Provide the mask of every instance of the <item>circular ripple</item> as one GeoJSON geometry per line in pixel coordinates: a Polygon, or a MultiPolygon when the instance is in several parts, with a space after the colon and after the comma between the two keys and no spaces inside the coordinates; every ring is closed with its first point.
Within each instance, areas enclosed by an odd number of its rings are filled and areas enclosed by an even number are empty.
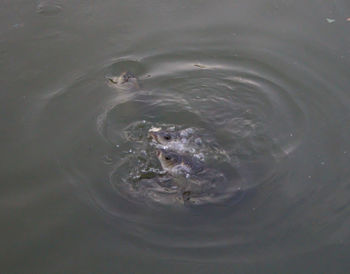
{"type": "Polygon", "coordinates": [[[224,33],[218,32],[218,39],[208,39],[198,30],[202,45],[200,52],[193,47],[180,45],[170,39],[155,46],[152,41],[163,40],[154,38],[141,42],[152,44],[155,51],[144,53],[135,46],[133,57],[126,54],[114,59],[50,97],[41,114],[39,132],[45,138],[51,138],[51,131],[60,132],[61,149],[56,156],[66,178],[72,181],[85,199],[104,214],[106,221],[115,226],[116,230],[137,240],[135,245],[165,257],[175,257],[185,260],[210,261],[257,261],[312,249],[337,239],[341,233],[329,236],[325,230],[318,229],[318,219],[332,220],[324,226],[341,226],[342,213],[337,211],[346,201],[335,199],[337,193],[330,189],[347,189],[342,180],[334,181],[330,174],[344,174],[347,146],[344,141],[349,135],[342,124],[350,119],[342,114],[348,110],[349,97],[343,92],[343,83],[331,84],[337,69],[327,75],[318,56],[328,56],[314,47],[315,56],[307,56],[318,66],[312,67],[288,53],[288,43],[279,40],[279,48],[285,48],[285,55],[267,47],[255,48],[246,46],[252,37],[231,38],[236,48],[220,48],[224,33]],[[144,180],[144,184],[133,184],[132,178],[146,168],[148,176],[162,173],[146,135],[150,127],[159,125],[201,129],[209,134],[228,156],[221,162],[229,164],[229,168],[218,165],[228,177],[235,176],[240,178],[244,197],[232,195],[231,200],[221,204],[187,208],[181,204],[170,187],[166,190],[153,182],[144,180]],[[126,70],[134,72],[140,79],[141,89],[132,93],[112,88],[103,80],[105,76],[118,74],[126,70]],[[286,252],[278,243],[283,240],[290,250],[286,252]],[[331,209],[324,207],[326,201],[331,209]]]}

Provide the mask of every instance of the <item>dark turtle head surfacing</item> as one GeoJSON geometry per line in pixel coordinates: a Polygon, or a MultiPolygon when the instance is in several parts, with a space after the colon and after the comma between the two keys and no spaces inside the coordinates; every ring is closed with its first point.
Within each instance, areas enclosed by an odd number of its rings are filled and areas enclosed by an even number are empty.
{"type": "Polygon", "coordinates": [[[172,151],[168,151],[163,149],[157,149],[156,154],[161,164],[162,168],[170,174],[172,175],[187,174],[194,174],[199,172],[203,170],[203,165],[198,159],[186,155],[182,155],[172,151]]]}
{"type": "Polygon", "coordinates": [[[120,76],[116,77],[106,77],[111,85],[115,87],[123,89],[127,89],[132,90],[139,89],[139,85],[137,77],[131,72],[127,71],[125,72],[123,72],[120,76]]]}
{"type": "Polygon", "coordinates": [[[160,130],[158,131],[151,131],[149,132],[149,136],[157,143],[161,144],[162,145],[166,145],[170,143],[171,142],[176,142],[181,140],[181,137],[179,133],[177,132],[173,132],[164,130],[160,130]]]}
{"type": "Polygon", "coordinates": [[[209,168],[196,158],[189,155],[185,155],[162,149],[156,150],[156,154],[164,170],[165,171],[174,178],[179,186],[179,190],[183,201],[192,204],[200,204],[213,203],[226,200],[241,189],[238,187],[230,186],[229,182],[224,174],[218,170],[209,168]]]}

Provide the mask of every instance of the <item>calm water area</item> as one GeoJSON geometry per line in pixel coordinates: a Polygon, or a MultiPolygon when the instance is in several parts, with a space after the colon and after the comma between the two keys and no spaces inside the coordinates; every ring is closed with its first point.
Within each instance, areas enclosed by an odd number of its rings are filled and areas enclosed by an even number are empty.
{"type": "Polygon", "coordinates": [[[309,1],[285,0],[162,1],[2,0],[0,4],[0,155],[0,273],[350,273],[350,4],[349,0],[309,1]],[[208,194],[201,204],[187,204],[177,196],[177,192],[164,187],[156,180],[162,176],[162,169],[148,135],[150,128],[193,129],[202,143],[201,154],[210,168],[221,173],[230,187],[220,201],[208,194]],[[107,78],[126,72],[132,72],[140,82],[138,89],[125,89],[111,84],[107,78]]]}

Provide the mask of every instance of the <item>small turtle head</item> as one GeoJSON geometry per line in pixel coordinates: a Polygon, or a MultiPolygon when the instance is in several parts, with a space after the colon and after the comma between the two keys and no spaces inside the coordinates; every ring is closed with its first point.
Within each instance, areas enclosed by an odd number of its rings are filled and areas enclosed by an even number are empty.
{"type": "Polygon", "coordinates": [[[106,77],[110,82],[111,84],[116,85],[119,87],[132,88],[137,88],[139,87],[137,77],[132,73],[128,71],[125,72],[124,72],[118,77],[106,77]]]}
{"type": "Polygon", "coordinates": [[[156,154],[160,162],[163,169],[171,174],[176,176],[179,175],[186,175],[186,179],[189,174],[201,172],[203,169],[203,165],[198,159],[189,157],[185,155],[179,154],[173,151],[169,151],[164,149],[157,149],[156,154]]]}
{"type": "Polygon", "coordinates": [[[124,83],[133,81],[137,81],[136,78],[136,76],[132,73],[128,71],[127,71],[123,73],[122,73],[120,77],[119,76],[120,82],[120,84],[124,84],[124,83]]]}
{"type": "Polygon", "coordinates": [[[181,165],[182,163],[182,157],[179,155],[173,152],[164,150],[165,149],[157,149],[156,152],[156,154],[161,164],[163,169],[168,171],[178,165],[181,165]]]}
{"type": "Polygon", "coordinates": [[[169,142],[173,142],[179,140],[179,135],[175,132],[171,132],[163,130],[159,130],[161,131],[152,131],[149,133],[151,138],[158,143],[163,145],[167,145],[169,142]]]}

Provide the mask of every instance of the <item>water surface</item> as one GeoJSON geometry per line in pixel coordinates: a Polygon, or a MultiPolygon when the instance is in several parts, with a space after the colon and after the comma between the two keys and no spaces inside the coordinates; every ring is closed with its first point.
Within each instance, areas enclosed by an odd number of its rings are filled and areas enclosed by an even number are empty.
{"type": "Polygon", "coordinates": [[[349,47],[350,7],[345,1],[313,2],[283,1],[224,1],[219,4],[209,1],[143,1],[89,3],[82,1],[17,1],[4,1],[0,6],[0,49],[1,111],[1,202],[2,224],[0,232],[2,241],[1,267],[5,273],[194,273],[224,273],[319,272],[345,273],[349,266],[349,173],[348,168],[350,149],[349,47]],[[207,158],[213,167],[222,170],[228,178],[237,178],[244,195],[238,197],[234,195],[228,201],[201,206],[187,207],[170,198],[157,196],[145,186],[136,188],[129,179],[144,167],[160,168],[146,135],[151,126],[172,126],[202,129],[225,153],[225,158],[207,158]],[[106,76],[117,75],[126,70],[131,71],[140,79],[140,89],[131,93],[107,85],[106,76]]]}

